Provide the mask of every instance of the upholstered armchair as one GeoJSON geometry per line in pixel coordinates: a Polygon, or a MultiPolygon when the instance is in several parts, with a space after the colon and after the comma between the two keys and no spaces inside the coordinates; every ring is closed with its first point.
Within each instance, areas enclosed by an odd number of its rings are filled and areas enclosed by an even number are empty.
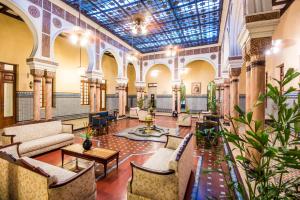
{"type": "Polygon", "coordinates": [[[180,126],[192,126],[192,115],[190,114],[184,113],[180,113],[178,116],[178,120],[177,125],[180,126]]]}
{"type": "Polygon", "coordinates": [[[94,162],[90,163],[87,168],[78,173],[72,172],[59,167],[26,157],[19,158],[18,147],[19,143],[6,146],[0,148],[0,200],[8,200],[12,199],[25,200],[29,199],[32,200],[67,200],[71,199],[80,200],[92,200],[96,199],[96,188],[94,166],[94,162]]]}
{"type": "Polygon", "coordinates": [[[127,200],[183,200],[193,166],[193,148],[192,134],[188,134],[184,138],[168,135],[167,143],[164,148],[161,148],[155,153],[142,165],[131,163],[132,171],[132,178],[129,180],[127,190],[127,200]]]}
{"type": "Polygon", "coordinates": [[[132,107],[134,108],[130,108],[129,117],[132,118],[139,118],[139,117],[138,113],[140,109],[137,107],[132,107]]]}

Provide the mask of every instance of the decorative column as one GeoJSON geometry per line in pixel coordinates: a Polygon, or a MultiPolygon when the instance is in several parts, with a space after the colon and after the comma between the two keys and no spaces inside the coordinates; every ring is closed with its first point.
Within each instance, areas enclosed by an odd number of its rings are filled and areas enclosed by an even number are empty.
{"type": "MultiPolygon", "coordinates": [[[[241,68],[231,68],[230,71],[230,114],[231,118],[236,118],[240,115],[239,114],[235,109],[235,106],[239,105],[239,77],[241,72],[241,68]]],[[[237,123],[234,121],[233,120],[234,124],[232,125],[231,123],[231,129],[232,133],[234,131],[233,125],[234,125],[236,129],[237,133],[238,131],[238,123],[237,123]]]]}
{"type": "Polygon", "coordinates": [[[224,86],[222,83],[220,86],[220,105],[219,103],[220,107],[220,114],[221,118],[224,118],[224,110],[222,105],[224,104],[224,86]]]}
{"type": "Polygon", "coordinates": [[[221,108],[222,103],[221,100],[222,102],[221,88],[223,87],[221,83],[217,83],[217,81],[216,79],[215,81],[217,84],[216,88],[217,92],[217,98],[216,96],[217,100],[216,98],[217,104],[217,111],[220,116],[222,116],[221,114],[222,106],[221,108]]]}
{"type": "Polygon", "coordinates": [[[172,111],[176,111],[176,109],[178,114],[179,113],[181,112],[180,97],[180,83],[179,86],[176,82],[172,87],[172,111]],[[177,101],[177,109],[176,107],[176,99],[177,101]]]}
{"type": "MultiPolygon", "coordinates": [[[[250,71],[251,69],[250,82],[251,86],[250,87],[251,92],[250,103],[250,108],[253,112],[253,120],[257,121],[261,121],[264,125],[265,117],[265,105],[266,104],[262,103],[259,105],[255,105],[258,101],[259,95],[265,93],[265,56],[264,54],[266,50],[271,44],[272,38],[270,37],[266,37],[262,38],[258,38],[250,39],[248,43],[247,44],[247,50],[249,50],[250,60],[251,64],[250,71]]],[[[249,71],[247,75],[249,76],[249,71]]]]}
{"type": "Polygon", "coordinates": [[[126,84],[124,83],[118,83],[118,87],[117,88],[119,96],[119,116],[125,116],[126,112],[125,110],[126,100],[126,93],[125,88],[126,90],[126,84]]]}
{"type": "Polygon", "coordinates": [[[141,99],[145,99],[145,93],[146,83],[142,82],[136,82],[137,96],[137,102],[141,99]]]}
{"type": "Polygon", "coordinates": [[[229,123],[229,119],[228,118],[230,115],[230,83],[229,79],[225,79],[224,82],[224,98],[223,101],[224,99],[223,107],[224,105],[223,111],[224,109],[224,121],[225,123],[229,123]]]}
{"type": "Polygon", "coordinates": [[[95,112],[95,101],[96,85],[96,81],[92,80],[94,79],[89,79],[90,95],[89,99],[90,107],[90,111],[91,113],[95,112]]]}
{"type": "Polygon", "coordinates": [[[245,111],[248,112],[252,111],[251,110],[251,66],[250,57],[246,52],[244,56],[244,60],[246,67],[246,88],[245,86],[246,100],[245,111]]]}
{"type": "Polygon", "coordinates": [[[99,78],[96,83],[96,112],[99,112],[101,109],[101,104],[100,106],[101,101],[100,103],[101,99],[100,101],[101,95],[101,81],[99,78]]]}
{"type": "Polygon", "coordinates": [[[33,92],[33,118],[35,121],[39,121],[40,119],[40,110],[41,106],[40,101],[40,94],[42,77],[44,76],[44,72],[43,70],[35,69],[31,69],[31,74],[32,74],[34,79],[33,92]]]}
{"type": "MultiPolygon", "coordinates": [[[[257,121],[261,121],[264,125],[265,115],[265,104],[256,105],[259,95],[265,93],[265,53],[266,49],[270,48],[272,41],[272,36],[280,20],[280,12],[279,10],[265,12],[251,13],[245,17],[245,23],[246,21],[245,29],[243,29],[238,39],[240,44],[245,50],[244,60],[246,61],[247,72],[246,77],[246,100],[250,104],[246,103],[246,109],[247,111],[251,110],[253,113],[252,120],[257,121]]],[[[254,168],[256,164],[255,160],[258,160],[261,154],[252,148],[248,148],[249,154],[245,155],[252,161],[254,168]]]]}
{"type": "Polygon", "coordinates": [[[52,89],[53,84],[53,80],[55,76],[55,72],[47,71],[45,71],[45,89],[45,116],[46,120],[48,120],[52,119],[52,99],[53,87],[52,89]]]}

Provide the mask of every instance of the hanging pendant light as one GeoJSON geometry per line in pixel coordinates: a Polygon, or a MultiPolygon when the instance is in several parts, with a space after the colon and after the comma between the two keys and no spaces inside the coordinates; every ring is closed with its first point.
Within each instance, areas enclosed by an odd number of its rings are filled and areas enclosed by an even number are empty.
{"type": "Polygon", "coordinates": [[[79,25],[74,27],[70,35],[69,39],[72,44],[77,45],[81,45],[79,46],[83,47],[87,46],[90,41],[91,37],[91,31],[89,30],[83,30],[81,27],[81,0],[78,1],[79,9],[78,7],[79,15],[79,25]]]}

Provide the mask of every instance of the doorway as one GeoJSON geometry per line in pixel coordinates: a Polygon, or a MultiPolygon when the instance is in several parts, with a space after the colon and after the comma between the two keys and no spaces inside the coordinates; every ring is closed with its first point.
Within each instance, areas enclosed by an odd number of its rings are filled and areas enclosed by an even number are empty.
{"type": "Polygon", "coordinates": [[[16,123],[16,65],[5,63],[0,62],[0,128],[6,127],[16,123]]]}

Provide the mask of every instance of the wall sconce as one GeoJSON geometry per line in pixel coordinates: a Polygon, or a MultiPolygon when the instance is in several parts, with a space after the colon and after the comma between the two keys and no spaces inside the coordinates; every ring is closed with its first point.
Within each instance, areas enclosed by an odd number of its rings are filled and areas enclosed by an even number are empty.
{"type": "Polygon", "coordinates": [[[29,83],[29,88],[32,89],[33,87],[33,82],[31,80],[29,83]]]}
{"type": "Polygon", "coordinates": [[[270,49],[268,49],[265,51],[265,55],[270,56],[268,55],[276,54],[280,52],[280,48],[282,43],[282,40],[278,39],[279,40],[272,40],[272,44],[270,49]]]}

